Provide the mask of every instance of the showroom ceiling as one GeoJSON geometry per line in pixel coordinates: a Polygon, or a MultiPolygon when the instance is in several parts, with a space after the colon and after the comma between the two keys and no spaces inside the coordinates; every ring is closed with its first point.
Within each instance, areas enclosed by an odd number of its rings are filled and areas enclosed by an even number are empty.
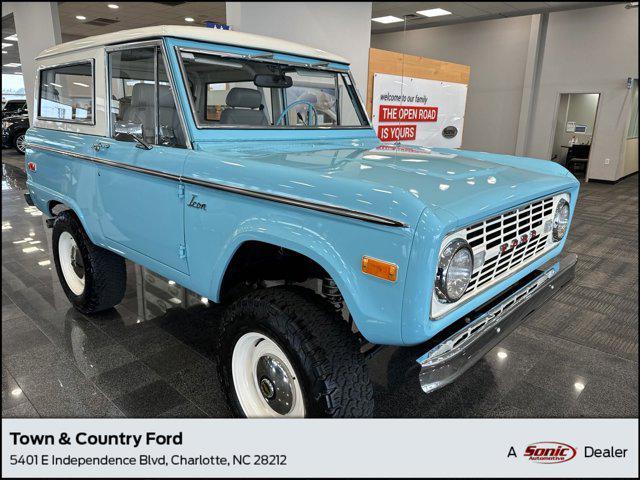
{"type": "MultiPolygon", "coordinates": [[[[63,42],[88,36],[147,26],[165,24],[192,25],[203,25],[205,21],[224,23],[226,19],[226,11],[225,2],[110,2],[58,2],[58,7],[63,42]]],[[[405,15],[408,29],[425,28],[442,25],[507,17],[562,10],[583,8],[622,2],[373,2],[372,18],[391,16],[396,17],[402,21],[384,24],[372,21],[372,33],[390,32],[404,29],[405,15]],[[430,17],[418,14],[418,11],[440,9],[450,13],[430,17]]],[[[16,73],[20,71],[19,67],[5,67],[6,64],[20,63],[16,42],[3,39],[15,33],[15,29],[12,14],[2,19],[2,30],[3,42],[14,44],[3,49],[2,61],[3,65],[2,73],[16,73]]]]}
{"type": "MultiPolygon", "coordinates": [[[[392,16],[402,19],[407,15],[407,29],[413,29],[460,23],[509,17],[564,10],[592,7],[624,2],[373,2],[372,18],[392,16]],[[433,9],[441,9],[451,13],[430,17],[417,14],[418,11],[432,10],[433,9]]],[[[384,24],[372,21],[372,32],[377,33],[404,30],[404,21],[384,24]]]]}
{"type": "Polygon", "coordinates": [[[10,74],[21,73],[21,67],[4,67],[8,64],[21,64],[16,41],[8,40],[4,37],[10,37],[15,34],[15,27],[13,17],[13,15],[8,15],[2,18],[2,41],[3,45],[2,50],[2,65],[3,63],[2,72],[4,74],[10,74]]]}
{"type": "Polygon", "coordinates": [[[141,27],[166,24],[189,25],[203,25],[205,21],[224,22],[226,17],[226,9],[225,2],[116,2],[111,3],[103,2],[58,2],[58,7],[63,41],[122,30],[141,27]],[[184,18],[192,18],[194,22],[187,22],[184,18]],[[117,9],[111,8],[107,5],[118,5],[117,9]],[[81,16],[86,18],[80,20],[75,17],[81,16]]]}

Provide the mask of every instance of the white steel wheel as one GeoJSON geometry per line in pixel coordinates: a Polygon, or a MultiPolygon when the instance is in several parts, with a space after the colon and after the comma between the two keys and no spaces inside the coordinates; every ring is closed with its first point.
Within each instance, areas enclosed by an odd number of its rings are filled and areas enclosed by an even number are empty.
{"type": "Polygon", "coordinates": [[[85,286],[85,274],[84,265],[80,251],[72,235],[69,232],[65,231],[60,234],[58,245],[58,250],[60,266],[65,280],[69,288],[75,295],[80,296],[84,292],[85,286]]]}
{"type": "Polygon", "coordinates": [[[286,354],[276,343],[264,334],[256,332],[249,332],[240,337],[234,347],[231,361],[233,382],[237,398],[246,417],[266,418],[264,417],[286,417],[299,418],[305,416],[305,406],[300,382],[292,365],[286,354]]]}

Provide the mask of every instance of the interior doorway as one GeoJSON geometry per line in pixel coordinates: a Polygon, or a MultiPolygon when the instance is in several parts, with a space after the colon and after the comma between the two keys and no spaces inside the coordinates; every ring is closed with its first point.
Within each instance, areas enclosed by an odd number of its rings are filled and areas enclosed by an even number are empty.
{"type": "Polygon", "coordinates": [[[563,93],[559,95],[554,138],[552,150],[551,160],[563,165],[577,177],[583,180],[587,180],[588,165],[600,97],[600,93],[563,93]]]}

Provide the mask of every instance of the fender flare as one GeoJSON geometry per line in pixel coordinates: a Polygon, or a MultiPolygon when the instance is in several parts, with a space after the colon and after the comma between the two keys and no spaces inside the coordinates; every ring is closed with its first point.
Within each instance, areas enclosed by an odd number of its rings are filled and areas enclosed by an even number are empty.
{"type": "Polygon", "coordinates": [[[278,230],[271,228],[265,231],[263,220],[252,218],[244,222],[236,230],[232,238],[225,246],[214,267],[214,273],[209,291],[213,294],[212,299],[219,301],[223,279],[232,260],[243,244],[250,241],[261,242],[288,249],[306,257],[318,264],[327,272],[336,283],[356,324],[360,327],[358,320],[360,311],[356,300],[359,287],[356,276],[345,260],[334,247],[317,233],[309,229],[289,224],[278,223],[278,230]]]}
{"type": "Polygon", "coordinates": [[[88,224],[86,216],[76,201],[68,197],[43,186],[27,181],[28,190],[35,194],[35,203],[41,211],[51,214],[51,209],[50,207],[53,202],[65,205],[75,213],[90,240],[95,244],[102,246],[103,244],[95,234],[94,229],[88,228],[88,224]]]}

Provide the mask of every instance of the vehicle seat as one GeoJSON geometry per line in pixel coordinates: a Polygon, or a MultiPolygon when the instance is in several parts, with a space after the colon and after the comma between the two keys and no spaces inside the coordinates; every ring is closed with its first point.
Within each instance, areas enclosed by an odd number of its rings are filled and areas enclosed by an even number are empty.
{"type": "Polygon", "coordinates": [[[226,99],[227,108],[221,112],[220,120],[220,124],[247,125],[268,125],[269,123],[263,110],[262,99],[261,93],[257,90],[246,88],[234,87],[228,93],[226,99]]]}
{"type": "MultiPolygon", "coordinates": [[[[143,131],[144,139],[153,144],[155,140],[155,89],[153,84],[138,83],[133,86],[131,101],[131,105],[126,109],[124,121],[132,123],[141,123],[143,126],[143,131]]],[[[184,140],[177,111],[174,102],[170,87],[163,85],[159,85],[158,98],[159,96],[159,120],[160,126],[166,126],[173,130],[175,137],[175,142],[179,145],[184,145],[184,140]]]]}

